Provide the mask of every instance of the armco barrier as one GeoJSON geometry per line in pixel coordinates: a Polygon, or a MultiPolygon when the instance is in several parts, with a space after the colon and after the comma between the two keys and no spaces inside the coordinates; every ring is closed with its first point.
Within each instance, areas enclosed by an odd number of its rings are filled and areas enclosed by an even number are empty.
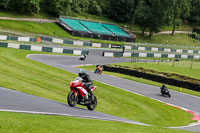
{"type": "Polygon", "coordinates": [[[120,48],[121,50],[124,46],[126,50],[136,50],[141,51],[158,52],[174,53],[183,54],[200,54],[200,50],[192,50],[180,49],[164,48],[143,46],[131,45],[115,45],[109,44],[93,43],[85,41],[71,40],[67,39],[63,39],[48,37],[42,36],[39,38],[26,37],[22,37],[10,36],[0,35],[0,40],[12,40],[16,41],[33,42],[40,42],[40,40],[47,41],[55,43],[63,44],[67,44],[83,46],[95,47],[106,48],[111,48],[115,46],[115,48],[120,48]]]}
{"type": "Polygon", "coordinates": [[[161,52],[176,53],[181,53],[196,54],[200,54],[200,50],[193,50],[179,49],[166,48],[152,47],[148,47],[136,46],[132,46],[131,50],[132,49],[135,50],[144,51],[148,51],[161,52]]]}
{"type": "Polygon", "coordinates": [[[158,58],[175,58],[190,59],[200,59],[200,55],[195,55],[179,54],[174,54],[158,53],[148,53],[140,52],[142,53],[136,52],[123,52],[125,53],[121,52],[110,52],[104,51],[103,54],[103,56],[107,57],[111,57],[112,54],[112,57],[142,57],[147,58],[145,57],[158,58]]]}
{"type": "Polygon", "coordinates": [[[73,50],[62,48],[49,47],[43,46],[27,45],[8,43],[0,42],[0,47],[11,48],[21,49],[26,50],[36,51],[45,52],[60,53],[72,54],[77,55],[88,55],[89,53],[89,51],[87,50],[73,50]]]}
{"type": "Polygon", "coordinates": [[[168,84],[174,86],[181,87],[197,91],[200,91],[200,84],[193,83],[179,80],[174,79],[170,78],[163,77],[158,75],[150,74],[133,70],[122,68],[111,67],[109,66],[104,65],[104,67],[103,65],[104,71],[114,72],[123,74],[132,76],[140,78],[142,78],[158,82],[168,84]]]}
{"type": "MultiPolygon", "coordinates": [[[[128,45],[118,45],[118,47],[117,46],[117,45],[108,44],[94,43],[86,42],[82,41],[82,42],[80,41],[81,46],[89,46],[95,47],[108,48],[112,48],[112,46],[115,46],[115,48],[119,48],[122,49],[124,46],[126,50],[131,50],[148,51],[157,52],[161,51],[159,52],[177,53],[181,53],[196,54],[200,54],[200,50],[194,50],[178,49],[163,48],[155,47],[145,47],[133,45],[134,46],[128,45]],[[83,42],[83,45],[82,44],[83,42]]],[[[62,42],[65,44],[69,44],[76,45],[77,43],[76,41],[64,39],[62,42]]],[[[48,36],[46,40],[46,37],[41,37],[42,40],[51,41],[55,39],[49,39],[49,38],[48,36]]],[[[53,41],[53,42],[57,43],[54,41],[53,41]]]]}

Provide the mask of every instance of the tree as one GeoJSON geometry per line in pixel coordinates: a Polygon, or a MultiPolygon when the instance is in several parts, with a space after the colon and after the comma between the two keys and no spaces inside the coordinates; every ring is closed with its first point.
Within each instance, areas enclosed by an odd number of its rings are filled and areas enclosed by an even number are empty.
{"type": "Polygon", "coordinates": [[[40,11],[40,7],[39,6],[40,0],[10,0],[9,5],[10,10],[15,11],[21,13],[38,13],[40,11]]]}
{"type": "Polygon", "coordinates": [[[152,13],[148,11],[150,11],[150,6],[147,5],[145,1],[141,1],[138,5],[138,7],[137,11],[135,15],[136,19],[135,19],[137,24],[139,25],[142,31],[142,35],[144,35],[145,30],[148,26],[149,25],[148,21],[149,23],[148,19],[150,18],[151,14],[152,13]]]}
{"type": "Polygon", "coordinates": [[[134,0],[134,4],[132,5],[134,5],[131,11],[131,19],[130,30],[131,32],[135,21],[135,17],[138,5],[140,4],[138,3],[142,0],[134,0]]]}
{"type": "Polygon", "coordinates": [[[107,16],[115,21],[120,22],[125,22],[129,21],[131,17],[131,13],[130,11],[132,7],[131,3],[129,2],[132,0],[109,0],[109,2],[107,11],[106,15],[107,13],[107,16]]]}
{"type": "Polygon", "coordinates": [[[200,14],[199,16],[200,12],[200,7],[199,9],[200,5],[200,0],[191,0],[191,6],[190,10],[191,8],[190,13],[190,18],[189,18],[192,23],[196,25],[200,26],[200,14]]]}
{"type": "Polygon", "coordinates": [[[7,9],[8,7],[8,3],[9,5],[10,0],[0,0],[0,9],[7,9]]]}
{"type": "Polygon", "coordinates": [[[101,8],[97,1],[93,0],[90,0],[89,9],[88,8],[88,13],[95,15],[100,15],[102,12],[101,8]]]}
{"type": "Polygon", "coordinates": [[[71,7],[71,9],[75,12],[81,12],[82,11],[87,12],[89,4],[89,0],[72,0],[71,7]]]}
{"type": "Polygon", "coordinates": [[[174,0],[173,3],[171,10],[172,20],[171,19],[173,28],[172,33],[172,35],[174,35],[175,29],[180,26],[185,18],[189,16],[190,10],[190,1],[188,0],[174,0]]]}
{"type": "Polygon", "coordinates": [[[42,6],[43,4],[46,11],[47,12],[49,13],[57,16],[62,15],[66,15],[69,10],[70,12],[70,5],[72,1],[70,0],[44,0],[42,4],[42,6]]]}
{"type": "Polygon", "coordinates": [[[138,5],[138,10],[136,16],[137,19],[136,20],[139,25],[143,30],[143,34],[146,28],[148,28],[150,33],[149,36],[150,37],[155,33],[159,32],[160,28],[162,28],[167,25],[169,25],[170,19],[169,13],[169,9],[171,5],[172,0],[164,0],[166,1],[160,0],[156,0],[152,1],[141,1],[141,4],[138,5]]]}

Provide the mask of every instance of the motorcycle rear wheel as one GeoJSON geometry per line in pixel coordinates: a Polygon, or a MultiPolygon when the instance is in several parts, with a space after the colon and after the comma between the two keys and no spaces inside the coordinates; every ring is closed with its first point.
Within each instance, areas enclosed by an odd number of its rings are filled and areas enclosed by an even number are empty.
{"type": "Polygon", "coordinates": [[[93,110],[96,109],[97,104],[97,100],[96,96],[94,96],[94,100],[90,103],[87,105],[87,107],[89,110],[93,110]]]}
{"type": "Polygon", "coordinates": [[[75,107],[78,101],[78,97],[76,96],[75,95],[74,91],[70,91],[68,95],[67,102],[68,100],[68,104],[72,107],[75,107]]]}

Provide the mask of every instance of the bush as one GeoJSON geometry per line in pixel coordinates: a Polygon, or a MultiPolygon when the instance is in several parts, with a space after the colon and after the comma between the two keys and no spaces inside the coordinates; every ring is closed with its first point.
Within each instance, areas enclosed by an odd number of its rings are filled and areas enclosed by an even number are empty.
{"type": "Polygon", "coordinates": [[[196,32],[193,32],[192,34],[192,38],[196,39],[198,35],[196,32]]]}

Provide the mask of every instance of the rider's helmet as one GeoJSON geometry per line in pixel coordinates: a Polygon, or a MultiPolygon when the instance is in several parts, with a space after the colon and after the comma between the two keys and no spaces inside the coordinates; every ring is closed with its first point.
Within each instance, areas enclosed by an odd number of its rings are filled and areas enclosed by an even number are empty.
{"type": "Polygon", "coordinates": [[[166,87],[166,86],[163,82],[162,89],[165,89],[166,87]]]}
{"type": "Polygon", "coordinates": [[[84,69],[80,69],[78,73],[79,77],[82,77],[86,75],[86,73],[84,69]]]}

